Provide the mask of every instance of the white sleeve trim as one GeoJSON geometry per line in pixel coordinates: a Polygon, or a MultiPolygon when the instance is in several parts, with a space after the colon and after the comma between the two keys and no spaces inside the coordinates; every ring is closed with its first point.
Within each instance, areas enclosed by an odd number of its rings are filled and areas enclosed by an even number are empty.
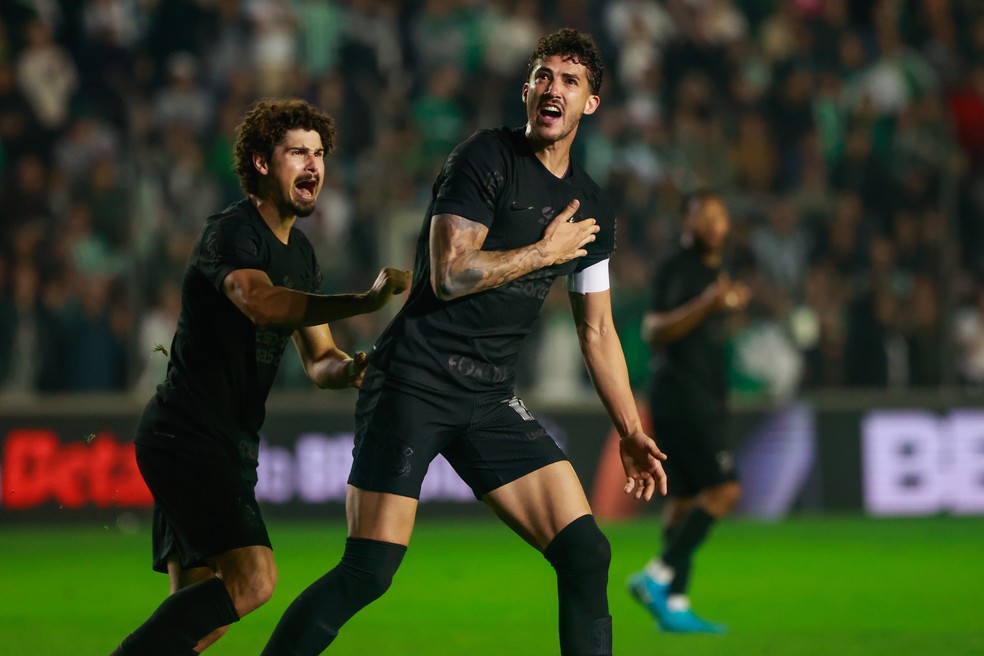
{"type": "Polygon", "coordinates": [[[567,287],[568,291],[582,294],[602,292],[610,289],[609,272],[609,259],[605,259],[590,266],[579,272],[574,273],[568,276],[567,287]]]}

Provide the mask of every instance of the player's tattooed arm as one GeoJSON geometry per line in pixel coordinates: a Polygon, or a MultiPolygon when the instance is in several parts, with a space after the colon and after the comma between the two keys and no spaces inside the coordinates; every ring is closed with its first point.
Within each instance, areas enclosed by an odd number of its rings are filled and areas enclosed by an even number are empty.
{"type": "Polygon", "coordinates": [[[568,221],[577,211],[579,204],[575,199],[552,220],[540,241],[522,248],[505,251],[487,251],[481,250],[489,229],[482,224],[453,214],[439,214],[432,217],[430,233],[431,284],[436,296],[443,300],[450,300],[500,286],[538,269],[568,261],[586,254],[585,246],[594,240],[599,228],[593,218],[572,223],[568,221]]]}

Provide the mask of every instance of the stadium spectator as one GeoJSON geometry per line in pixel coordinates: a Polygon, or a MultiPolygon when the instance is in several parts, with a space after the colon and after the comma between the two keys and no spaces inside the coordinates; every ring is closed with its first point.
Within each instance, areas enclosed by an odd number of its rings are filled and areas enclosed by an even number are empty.
{"type": "Polygon", "coordinates": [[[214,102],[207,90],[201,86],[199,80],[200,72],[198,59],[188,52],[179,52],[171,55],[167,63],[168,84],[157,92],[153,101],[156,123],[163,130],[182,128],[187,129],[197,136],[203,134],[213,119],[214,102]]]}
{"type": "Polygon", "coordinates": [[[54,41],[49,27],[39,20],[29,23],[26,29],[26,45],[18,55],[16,64],[19,84],[31,104],[40,123],[46,130],[54,132],[62,128],[69,118],[70,103],[79,83],[77,69],[73,60],[67,50],[54,41]]]}
{"type": "Polygon", "coordinates": [[[125,289],[110,276],[81,274],[74,281],[73,297],[61,312],[62,329],[66,338],[63,366],[67,392],[124,392],[128,379],[125,335],[130,331],[130,314],[126,305],[125,289]]]}
{"type": "MultiPolygon", "coordinates": [[[[344,131],[334,160],[341,169],[340,192],[353,200],[360,220],[349,223],[347,240],[371,256],[349,258],[346,280],[370,276],[380,259],[377,216],[397,216],[420,211],[439,162],[421,158],[421,131],[410,119],[410,107],[427,106],[428,83],[443,61],[459,62],[459,78],[441,102],[458,110],[457,129],[441,138],[453,144],[481,125],[517,125],[523,120],[504,87],[522,40],[570,21],[591,24],[613,69],[603,117],[584,127],[578,153],[613,201],[623,229],[633,236],[621,248],[652,257],[645,235],[672,233],[679,191],[703,182],[717,183],[737,215],[762,224],[768,215],[751,211],[791,199],[802,216],[801,226],[813,247],[809,266],[826,266],[827,247],[849,232],[862,253],[873,234],[894,235],[893,218],[904,203],[921,223],[934,210],[956,228],[942,234],[947,252],[959,252],[955,273],[976,281],[984,272],[984,165],[979,141],[984,52],[984,9],[966,2],[900,3],[891,0],[761,3],[724,1],[648,3],[635,0],[540,3],[512,0],[485,5],[459,0],[410,3],[355,0],[328,3],[177,0],[153,3],[87,0],[74,3],[3,3],[0,17],[0,196],[16,193],[15,169],[24,156],[36,158],[49,170],[46,239],[54,243],[72,205],[89,201],[80,191],[99,156],[113,159],[130,208],[122,214],[131,240],[123,239],[135,316],[147,311],[155,276],[182,268],[204,206],[217,188],[225,202],[238,193],[228,174],[228,149],[237,118],[262,93],[256,86],[267,57],[253,58],[260,25],[271,25],[266,51],[284,78],[271,80],[335,113],[344,131]],[[44,25],[46,49],[61,50],[63,69],[77,69],[78,89],[61,88],[54,114],[36,113],[32,99],[42,76],[18,76],[17,62],[33,56],[32,35],[44,25]],[[844,192],[861,197],[861,219],[850,231],[833,217],[844,192]],[[199,212],[173,203],[201,191],[199,212]],[[185,145],[175,122],[190,126],[195,148],[185,145]],[[65,121],[50,130],[42,122],[61,113],[65,121]]],[[[932,259],[912,265],[926,274],[940,301],[945,335],[952,336],[953,297],[932,259]]],[[[942,363],[944,381],[957,382],[958,362],[951,356],[942,363]]],[[[128,334],[128,371],[137,372],[135,334],[128,334]]],[[[19,220],[4,212],[0,233],[6,234],[19,220]]],[[[841,341],[820,339],[828,350],[841,341]]],[[[368,318],[378,332],[382,318],[368,318]]],[[[850,267],[867,267],[864,257],[850,267]]]]}

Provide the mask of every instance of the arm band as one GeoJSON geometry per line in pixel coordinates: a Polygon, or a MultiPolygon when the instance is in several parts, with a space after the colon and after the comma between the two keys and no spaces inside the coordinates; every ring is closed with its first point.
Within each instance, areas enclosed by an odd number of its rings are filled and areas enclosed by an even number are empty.
{"type": "Polygon", "coordinates": [[[610,288],[609,273],[609,259],[606,259],[589,266],[580,272],[573,273],[569,276],[567,286],[568,291],[581,294],[593,293],[605,291],[610,288]]]}

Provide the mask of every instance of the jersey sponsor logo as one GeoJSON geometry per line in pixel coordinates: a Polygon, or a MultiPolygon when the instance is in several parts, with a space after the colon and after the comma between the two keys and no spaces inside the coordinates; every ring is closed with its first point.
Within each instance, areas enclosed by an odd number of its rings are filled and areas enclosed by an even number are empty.
{"type": "Polygon", "coordinates": [[[466,377],[490,383],[500,383],[504,382],[509,378],[506,370],[490,363],[477,361],[464,355],[452,354],[448,360],[448,366],[452,373],[457,373],[466,377]]]}
{"type": "Polygon", "coordinates": [[[545,299],[549,292],[553,282],[553,279],[546,280],[542,279],[518,279],[506,285],[502,288],[504,292],[509,294],[537,299],[541,301],[545,299]]]}
{"type": "Polygon", "coordinates": [[[280,361],[288,339],[290,338],[290,333],[284,330],[273,328],[256,328],[256,358],[258,363],[266,364],[275,367],[279,366],[280,361]]]}

